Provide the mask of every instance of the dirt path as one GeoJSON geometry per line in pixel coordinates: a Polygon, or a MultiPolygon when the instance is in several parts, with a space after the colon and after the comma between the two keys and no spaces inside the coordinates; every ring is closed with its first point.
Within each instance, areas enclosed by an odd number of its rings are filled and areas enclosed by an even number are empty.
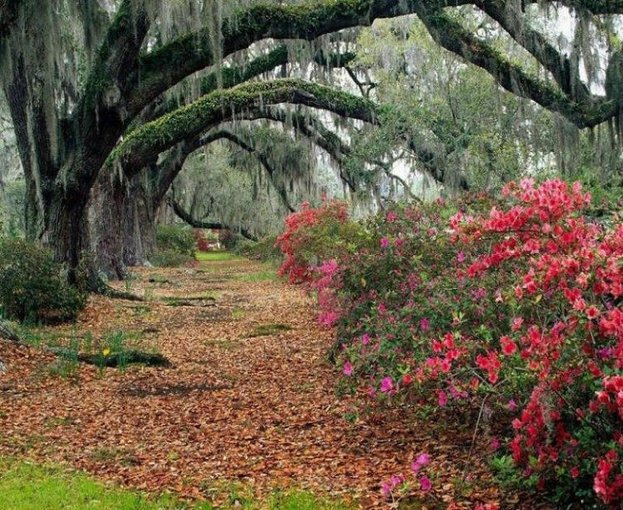
{"type": "MultiPolygon", "coordinates": [[[[294,487],[355,498],[361,508],[383,507],[379,494],[379,482],[396,472],[407,473],[411,458],[424,450],[434,455],[435,494],[446,501],[453,493],[458,501],[494,499],[500,495],[483,480],[490,479],[483,460],[478,457],[467,459],[472,430],[437,427],[433,433],[424,421],[407,423],[389,415],[370,414],[356,418],[354,400],[338,398],[335,391],[339,374],[323,357],[332,335],[315,323],[313,303],[301,290],[266,278],[266,269],[250,261],[206,262],[193,269],[152,269],[140,271],[130,290],[149,299],[142,304],[94,297],[76,327],[48,328],[46,333],[77,338],[90,331],[95,340],[108,331],[122,330],[144,349],[156,349],[174,362],[171,369],[132,367],[123,372],[108,368],[102,376],[95,367],[81,366],[76,375],[62,378],[50,374],[49,366],[53,359],[37,351],[0,344],[0,357],[8,363],[10,372],[0,377],[0,454],[25,455],[66,463],[128,486],[154,491],[173,490],[185,496],[225,500],[234,485],[240,484],[260,496],[277,487],[294,487]],[[468,483],[450,485],[467,464],[468,483]]],[[[486,444],[475,448],[486,456],[486,444]]]]}

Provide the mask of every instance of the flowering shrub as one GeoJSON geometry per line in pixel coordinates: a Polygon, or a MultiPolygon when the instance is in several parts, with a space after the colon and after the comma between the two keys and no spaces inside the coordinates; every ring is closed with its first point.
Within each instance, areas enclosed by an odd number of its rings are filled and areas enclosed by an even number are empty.
{"type": "Polygon", "coordinates": [[[346,253],[351,249],[358,230],[356,224],[348,220],[347,203],[335,200],[325,202],[318,208],[312,208],[308,203],[304,203],[301,210],[292,214],[287,217],[283,234],[278,237],[275,245],[280,248],[284,256],[284,260],[279,270],[279,274],[288,276],[290,283],[309,283],[317,279],[319,265],[324,261],[328,261],[346,253]]]}
{"type": "MultiPolygon", "coordinates": [[[[307,225],[314,227],[320,212],[310,209],[287,225],[292,233],[287,239],[292,281],[309,281],[318,291],[326,324],[336,324],[343,375],[355,385],[363,385],[371,396],[408,409],[426,403],[449,409],[463,407],[476,398],[508,423],[506,446],[527,484],[547,489],[560,501],[592,500],[615,508],[623,502],[623,311],[620,306],[623,293],[623,227],[616,217],[599,225],[586,217],[591,197],[579,187],[555,179],[539,185],[527,180],[505,187],[502,201],[494,203],[483,197],[451,206],[440,202],[431,207],[397,208],[369,221],[359,238],[367,240],[353,249],[335,251],[310,263],[310,257],[297,250],[306,243],[307,225]]],[[[403,483],[395,479],[389,490],[403,483]]]]}

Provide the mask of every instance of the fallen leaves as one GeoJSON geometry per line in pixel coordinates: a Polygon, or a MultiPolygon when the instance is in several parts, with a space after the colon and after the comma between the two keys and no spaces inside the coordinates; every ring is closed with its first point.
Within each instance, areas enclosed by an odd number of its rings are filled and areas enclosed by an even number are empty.
{"type": "Polygon", "coordinates": [[[96,338],[112,330],[139,331],[141,348],[157,350],[173,362],[172,369],[132,367],[123,373],[107,368],[102,378],[94,367],[80,366],[77,378],[51,377],[45,369],[55,358],[40,351],[0,342],[0,356],[9,370],[0,376],[0,454],[25,455],[54,462],[65,462],[108,480],[147,491],[173,491],[184,497],[224,500],[223,482],[245,482],[259,497],[278,487],[295,487],[354,498],[361,508],[387,508],[379,492],[379,482],[395,473],[408,473],[411,457],[424,450],[434,456],[430,471],[435,473],[433,494],[437,501],[455,499],[461,508],[470,508],[474,501],[513,501],[511,508],[517,508],[515,495],[505,495],[492,483],[485,453],[466,458],[472,430],[446,423],[445,436],[426,423],[406,424],[398,413],[364,414],[352,421],[344,419],[357,405],[353,397],[338,398],[334,390],[340,371],[326,363],[325,353],[332,340],[331,332],[317,327],[313,302],[300,290],[275,281],[244,278],[262,268],[256,263],[238,260],[206,263],[199,270],[143,269],[133,291],[153,298],[140,304],[94,297],[73,330],[89,332],[96,338]],[[469,466],[470,484],[456,484],[465,466],[469,466]],[[206,302],[211,306],[170,306],[171,299],[184,303],[206,302]]]}

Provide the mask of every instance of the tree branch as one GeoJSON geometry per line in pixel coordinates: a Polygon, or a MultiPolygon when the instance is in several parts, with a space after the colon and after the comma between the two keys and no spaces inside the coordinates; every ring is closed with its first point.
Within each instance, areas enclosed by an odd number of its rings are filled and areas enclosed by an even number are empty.
{"type": "Polygon", "coordinates": [[[218,222],[209,222],[198,220],[195,218],[182,207],[180,203],[176,201],[173,197],[169,197],[167,201],[177,216],[189,225],[195,228],[208,229],[224,229],[231,230],[235,232],[238,231],[243,237],[256,242],[258,238],[242,227],[236,229],[218,222]]]}
{"type": "Polygon", "coordinates": [[[110,161],[117,160],[126,171],[140,170],[142,166],[163,151],[181,141],[192,138],[220,123],[235,118],[237,112],[241,112],[243,116],[248,112],[261,110],[267,105],[283,103],[301,104],[316,108],[328,110],[343,117],[348,117],[370,122],[375,122],[377,107],[370,101],[320,85],[308,83],[297,79],[284,79],[267,82],[247,83],[228,90],[216,91],[203,97],[191,104],[132,132],[110,155],[110,161]]]}
{"type": "MultiPolygon", "coordinates": [[[[319,36],[355,26],[369,26],[376,18],[396,16],[415,12],[415,7],[423,0],[406,0],[399,2],[392,0],[325,0],[311,4],[293,5],[280,5],[260,4],[241,11],[225,21],[222,27],[222,54],[226,56],[248,47],[255,42],[265,39],[292,39],[313,40],[319,36]]],[[[140,110],[167,89],[187,76],[214,63],[210,34],[206,28],[195,33],[187,34],[143,56],[141,60],[141,80],[137,90],[131,97],[131,102],[140,110]]],[[[466,5],[470,0],[449,0],[448,5],[466,5]]]]}
{"type": "Polygon", "coordinates": [[[541,80],[528,74],[518,66],[510,62],[485,43],[475,37],[458,23],[452,20],[441,9],[431,9],[420,2],[416,12],[436,42],[448,50],[453,52],[490,73],[502,87],[516,95],[533,100],[545,108],[559,113],[580,128],[592,127],[614,117],[617,112],[616,102],[603,99],[598,99],[578,103],[567,97],[564,93],[541,80]]]}

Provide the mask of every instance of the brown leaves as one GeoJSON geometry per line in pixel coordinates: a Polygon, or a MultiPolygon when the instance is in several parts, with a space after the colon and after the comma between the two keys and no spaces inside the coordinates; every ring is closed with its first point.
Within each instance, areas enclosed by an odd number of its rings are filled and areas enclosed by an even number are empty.
{"type": "Polygon", "coordinates": [[[45,368],[55,359],[46,353],[0,342],[0,357],[10,368],[0,379],[0,454],[26,454],[50,461],[62,461],[128,486],[151,491],[171,490],[187,498],[207,497],[219,501],[225,496],[218,488],[228,481],[248,483],[259,496],[277,487],[303,487],[322,493],[345,494],[358,498],[360,508],[386,508],[379,493],[380,482],[395,473],[408,474],[411,457],[425,450],[433,456],[434,496],[424,500],[434,509],[434,501],[464,501],[467,509],[473,501],[497,501],[506,497],[491,483],[485,453],[467,460],[471,431],[448,425],[445,436],[425,422],[410,426],[399,413],[384,413],[380,419],[362,416],[352,424],[343,417],[357,408],[354,400],[336,398],[334,388],[339,371],[326,364],[324,356],[333,334],[317,326],[312,302],[297,288],[273,281],[246,281],[239,277],[262,269],[258,264],[245,261],[209,262],[198,269],[142,270],[134,293],[183,299],[209,296],[215,307],[169,306],[166,301],[153,299],[140,304],[94,297],[75,328],[96,338],[112,330],[143,332],[137,341],[144,350],[155,349],[173,361],[173,369],[131,367],[124,373],[108,368],[102,378],[94,367],[80,366],[78,380],[50,377],[45,368]],[[466,465],[471,476],[469,483],[457,484],[466,465]],[[156,286],[148,280],[164,282],[156,286]]]}

